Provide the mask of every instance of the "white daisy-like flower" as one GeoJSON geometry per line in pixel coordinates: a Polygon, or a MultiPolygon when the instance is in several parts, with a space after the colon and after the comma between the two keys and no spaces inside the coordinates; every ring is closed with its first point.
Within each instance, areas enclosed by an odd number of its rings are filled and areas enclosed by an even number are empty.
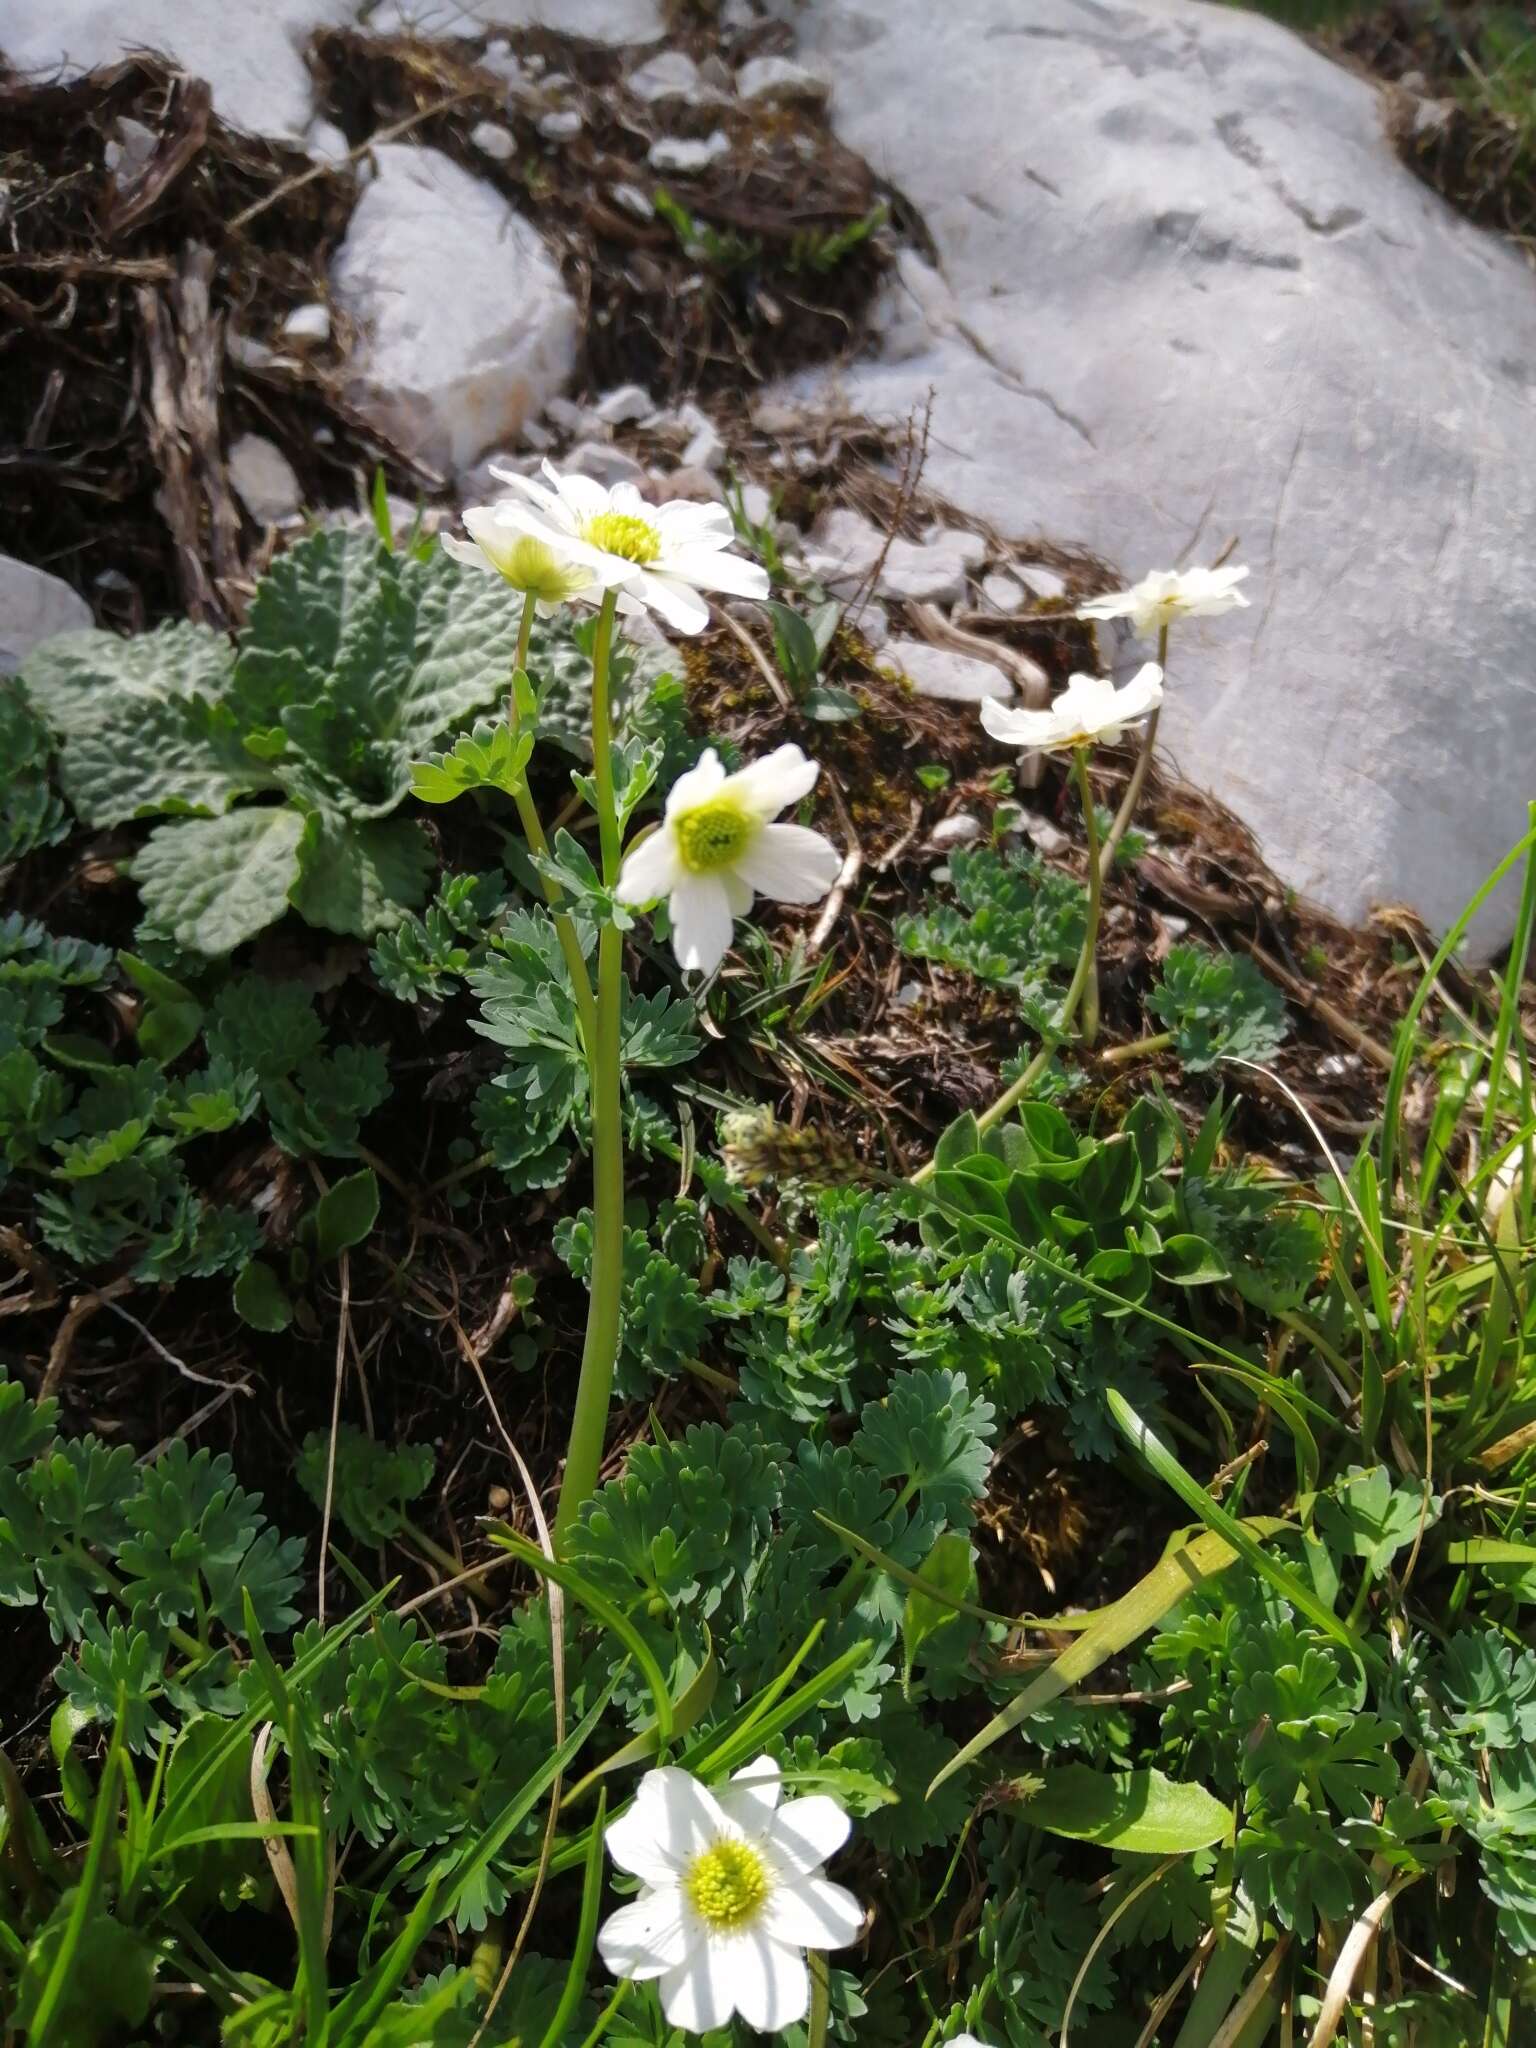
{"type": "Polygon", "coordinates": [[[539,615],[549,617],[563,604],[584,597],[595,603],[600,599],[605,584],[589,562],[575,560],[567,553],[527,532],[522,524],[504,519],[502,506],[467,507],[462,520],[470,537],[467,541],[449,533],[442,536],[443,550],[465,565],[500,574],[515,590],[535,596],[539,615]]]}
{"type": "Polygon", "coordinates": [[[1246,566],[1154,572],[1128,589],[1089,600],[1077,608],[1077,618],[1105,620],[1128,616],[1137,635],[1146,636],[1165,628],[1180,618],[1214,616],[1249,604],[1249,599],[1235,587],[1251,573],[1246,566]]]}
{"type": "Polygon", "coordinates": [[[701,632],[708,625],[709,609],[699,592],[716,591],[754,599],[766,598],[770,584],[764,568],[728,552],[736,533],[728,509],[716,503],[679,500],[653,507],[628,482],[607,488],[584,476],[560,473],[544,462],[545,484],[493,466],[492,473],[519,495],[497,507],[498,514],[573,561],[589,565],[597,581],[619,589],[619,609],[629,614],[653,609],[670,628],[685,634],[701,632]]]}
{"type": "Polygon", "coordinates": [[[864,1914],[854,1895],[821,1875],[822,1864],[844,1844],[851,1828],[847,1814],[825,1794],[792,1800],[781,1806],[780,1768],[764,1755],[714,1791],[679,1767],[647,1771],[632,1807],[606,1830],[606,1846],[615,1863],[643,1883],[640,1896],[611,1915],[597,1935],[602,1960],[614,1977],[656,1981],[667,2021],[698,2034],[725,2026],[735,2012],[759,2032],[776,2032],[804,2018],[810,2005],[806,1949],[839,1949],[856,1940],[864,1914]]]}
{"type": "Polygon", "coordinates": [[[1011,708],[991,698],[981,705],[981,721],[988,732],[1003,743],[1034,751],[1063,751],[1091,745],[1097,741],[1118,742],[1125,726],[1147,718],[1163,701],[1162,670],[1156,663],[1147,663],[1125,684],[1118,687],[1109,679],[1073,673],[1065,690],[1044,710],[1011,708]]]}
{"type": "Polygon", "coordinates": [[[750,912],[755,891],[781,902],[801,904],[817,901],[832,887],[842,864],[837,850],[821,832],[775,821],[779,813],[811,792],[820,768],[792,743],[733,774],[727,774],[714,749],[707,749],[695,767],[681,775],[668,795],[663,822],[625,858],[615,892],[618,901],[639,906],[667,898],[675,957],[685,970],[709,973],[721,962],[730,944],[735,919],[750,912]]]}

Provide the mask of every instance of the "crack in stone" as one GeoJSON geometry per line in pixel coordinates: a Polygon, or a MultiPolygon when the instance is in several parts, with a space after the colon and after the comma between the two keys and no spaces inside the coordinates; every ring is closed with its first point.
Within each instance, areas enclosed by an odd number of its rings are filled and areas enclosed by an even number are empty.
{"type": "Polygon", "coordinates": [[[1043,405],[1063,424],[1078,435],[1091,448],[1097,449],[1092,432],[1082,420],[1064,408],[1046,391],[1029,385],[991,350],[967,323],[957,318],[953,323],[954,329],[1004,382],[1019,395],[1043,405]]]}
{"type": "Polygon", "coordinates": [[[1329,239],[1360,225],[1365,217],[1361,209],[1347,205],[1338,206],[1326,215],[1319,215],[1292,193],[1261,147],[1247,131],[1244,117],[1236,112],[1217,116],[1214,126],[1219,139],[1235,158],[1258,173],[1281,203],[1312,232],[1329,239]]]}

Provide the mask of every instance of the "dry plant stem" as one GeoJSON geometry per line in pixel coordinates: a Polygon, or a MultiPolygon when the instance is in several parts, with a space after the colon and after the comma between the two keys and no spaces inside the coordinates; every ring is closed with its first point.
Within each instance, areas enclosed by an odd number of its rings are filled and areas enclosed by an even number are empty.
{"type": "MultiPolygon", "coordinates": [[[[1016,1080],[975,1119],[979,1131],[986,1132],[1007,1117],[1029,1094],[1059,1043],[1066,1039],[1087,990],[1095,981],[1095,959],[1102,900],[1097,827],[1087,767],[1088,749],[1074,749],[1073,772],[1084,817],[1087,848],[1088,913],[1082,948],[1062,1007],[1056,1037],[1044,1043],[1016,1080]]],[[[911,1176],[911,1184],[922,1185],[932,1177],[935,1167],[932,1158],[911,1176]]],[[[1091,1043],[1085,1031],[1083,1043],[1091,1043]]]]}
{"type": "MultiPolygon", "coordinates": [[[[592,1112],[593,1246],[588,1322],[554,1533],[557,1550],[598,1481],[620,1332],[623,1243],[624,1160],[620,1078],[620,1015],[623,989],[622,934],[610,916],[599,933],[595,1033],[589,1056],[592,1112]]],[[[612,770],[609,664],[617,597],[610,589],[599,613],[593,665],[593,766],[604,885],[612,887],[619,873],[621,847],[612,770]]]]}
{"type": "MultiPolygon", "coordinates": [[[[596,1015],[593,995],[584,957],[572,918],[560,908],[563,898],[559,885],[541,872],[541,882],[554,919],[557,936],[572,983],[582,1035],[589,1059],[593,1056],[596,1034],[596,1015]]],[[[531,852],[540,862],[549,859],[549,846],[525,775],[514,792],[514,800],[524,835],[531,852]]],[[[524,671],[537,600],[531,592],[525,597],[514,666],[516,671],[524,671]]],[[[516,702],[509,693],[507,712],[509,728],[515,732],[517,724],[516,702]]]]}
{"type": "MultiPolygon", "coordinates": [[[[1149,773],[1160,713],[1160,706],[1153,710],[1143,729],[1140,749],[1119,807],[1105,839],[1099,862],[1100,880],[1107,878],[1112,868],[1119,847],[1131,823],[1149,773]]],[[[1159,629],[1157,660],[1166,677],[1168,626],[1166,622],[1159,629]]]]}

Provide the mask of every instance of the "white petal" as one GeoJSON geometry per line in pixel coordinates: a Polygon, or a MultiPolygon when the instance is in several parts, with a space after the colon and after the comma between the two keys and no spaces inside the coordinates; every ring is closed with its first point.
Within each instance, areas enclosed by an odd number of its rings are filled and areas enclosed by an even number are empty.
{"type": "Polygon", "coordinates": [[[702,803],[718,793],[728,778],[716,750],[712,748],[706,748],[693,768],[684,772],[673,785],[665,803],[665,813],[668,818],[702,803]]]}
{"type": "Polygon", "coordinates": [[[723,1948],[705,1940],[698,1943],[680,1964],[661,1976],[659,1991],[663,2010],[669,2023],[691,2033],[704,2033],[725,2025],[735,2008],[732,1986],[732,1973],[723,1948]]]}
{"type": "Polygon", "coordinates": [[[718,547],[729,546],[736,537],[734,524],[728,509],[724,505],[709,501],[676,500],[653,509],[649,516],[669,547],[692,545],[718,547]]]}
{"type": "Polygon", "coordinates": [[[675,580],[655,570],[641,568],[632,575],[626,586],[629,596],[657,612],[675,631],[690,635],[702,632],[709,624],[709,607],[690,584],[675,580]]]}
{"type": "Polygon", "coordinates": [[[820,832],[795,825],[769,824],[760,829],[734,862],[736,869],[758,892],[784,903],[808,903],[820,900],[834,884],[843,861],[835,846],[820,832]]]}
{"type": "Polygon", "coordinates": [[[491,464],[489,473],[499,481],[507,485],[562,531],[574,531],[569,512],[557,495],[536,481],[517,472],[491,464]]]}
{"type": "Polygon", "coordinates": [[[1081,619],[1111,619],[1129,615],[1138,609],[1138,599],[1133,593],[1123,591],[1094,598],[1086,601],[1077,608],[1075,616],[1081,619]]]}
{"type": "Polygon", "coordinates": [[[683,1961],[691,1939],[685,1927],[681,1892],[675,1885],[648,1891],[614,1912],[598,1931],[597,1943],[603,1962],[612,1975],[641,1981],[658,1976],[683,1961]]]}
{"type": "Polygon", "coordinates": [[[766,599],[770,586],[768,573],[760,564],[730,553],[699,546],[687,546],[665,554],[657,567],[670,578],[677,578],[700,589],[719,591],[752,599],[766,599]]]}
{"type": "Polygon", "coordinates": [[[730,778],[731,790],[766,820],[808,795],[819,777],[819,764],[807,758],[799,746],[791,743],[780,746],[767,756],[749,764],[730,778]]]}
{"type": "Polygon", "coordinates": [[[681,878],[682,870],[673,833],[664,823],[625,856],[614,894],[618,901],[628,904],[652,903],[669,894],[681,878]]]}
{"type": "Polygon", "coordinates": [[[1161,704],[1163,697],[1163,672],[1156,662],[1148,662],[1116,694],[1116,712],[1123,722],[1133,722],[1148,715],[1161,704]]]}
{"type": "Polygon", "coordinates": [[[489,571],[494,567],[476,541],[463,539],[451,534],[445,533],[440,536],[441,544],[445,552],[462,564],[489,571]]]}
{"type": "Polygon", "coordinates": [[[809,1873],[840,1849],[850,1834],[851,1822],[842,1808],[828,1795],[815,1795],[790,1802],[778,1811],[768,1841],[769,1849],[785,1868],[802,1873],[809,1873]]]}
{"type": "Polygon", "coordinates": [[[709,974],[721,963],[730,945],[733,928],[733,916],[729,893],[718,874],[688,876],[672,890],[669,900],[673,950],[681,968],[709,974]]]}
{"type": "Polygon", "coordinates": [[[843,1887],[823,1879],[808,1877],[775,1887],[762,1913],[764,1930],[775,1940],[802,1948],[833,1949],[847,1946],[856,1940],[863,1922],[863,1910],[855,1896],[843,1887]]]}
{"type": "Polygon", "coordinates": [[[755,892],[749,882],[732,870],[721,870],[720,878],[726,890],[733,918],[738,919],[748,916],[753,906],[755,892]]]}
{"type": "Polygon", "coordinates": [[[736,2008],[747,2024],[762,2033],[776,2033],[806,2017],[809,2007],[809,1976],[803,1956],[791,1948],[783,1947],[756,1928],[732,1944],[729,1966],[736,2008]]]}
{"type": "Polygon", "coordinates": [[[506,500],[496,508],[498,524],[509,532],[526,534],[544,543],[564,559],[585,565],[597,576],[609,583],[619,580],[614,567],[618,563],[625,579],[634,573],[634,565],[625,563],[582,540],[572,531],[559,526],[532,507],[506,500]]]}
{"type": "Polygon", "coordinates": [[[1049,748],[1061,744],[1063,730],[1052,711],[1009,707],[992,698],[981,701],[980,718],[985,730],[1002,744],[1025,749],[1049,748]]]}
{"type": "Polygon", "coordinates": [[[580,474],[559,472],[546,460],[543,465],[545,475],[579,523],[598,516],[610,508],[609,493],[597,482],[580,474]]]}
{"type": "Polygon", "coordinates": [[[722,1810],[750,1842],[760,1840],[767,1831],[779,1802],[782,1787],[779,1765],[766,1755],[733,1774],[727,1787],[717,1789],[716,1796],[722,1810]]]}
{"type": "Polygon", "coordinates": [[[674,1882],[680,1872],[721,1834],[724,1820],[711,1793],[687,1772],[672,1766],[646,1772],[630,1810],[606,1827],[605,1843],[618,1866],[654,1886],[674,1882]]]}

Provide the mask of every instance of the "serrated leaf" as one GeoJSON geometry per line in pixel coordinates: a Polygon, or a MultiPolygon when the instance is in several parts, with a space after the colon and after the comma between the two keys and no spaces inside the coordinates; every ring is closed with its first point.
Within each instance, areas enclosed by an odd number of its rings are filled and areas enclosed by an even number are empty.
{"type": "Polygon", "coordinates": [[[1235,1826],[1234,1811],[1199,1784],[1174,1782],[1155,1769],[1103,1772],[1076,1763],[1048,1768],[1043,1788],[1013,1809],[1022,1819],[1053,1834],[1094,1843],[1124,1853],[1163,1856],[1185,1854],[1231,1839],[1235,1826]]]}
{"type": "Polygon", "coordinates": [[[201,702],[174,698],[136,702],[131,711],[110,702],[99,722],[66,742],[61,779],[67,795],[84,820],[102,826],[155,815],[221,816],[237,798],[271,786],[271,778],[255,761],[244,761],[226,711],[201,702]]]}
{"type": "Polygon", "coordinates": [[[215,700],[223,695],[232,670],[232,653],[225,637],[207,628],[183,621],[131,638],[92,629],[56,636],[31,652],[19,676],[26,696],[54,731],[68,739],[98,732],[110,706],[130,717],[141,716],[149,706],[198,694],[215,700]]]}
{"type": "Polygon", "coordinates": [[[180,822],[156,828],[128,870],[140,886],[146,912],[179,946],[211,956],[225,955],[283,915],[299,875],[299,851],[305,820],[289,807],[248,807],[214,819],[180,822]]]}
{"type": "Polygon", "coordinates": [[[422,829],[410,819],[383,819],[357,823],[317,811],[307,819],[298,849],[298,876],[288,892],[291,903],[309,923],[349,936],[370,937],[393,924],[403,910],[416,908],[425,900],[435,857],[422,829]]]}

